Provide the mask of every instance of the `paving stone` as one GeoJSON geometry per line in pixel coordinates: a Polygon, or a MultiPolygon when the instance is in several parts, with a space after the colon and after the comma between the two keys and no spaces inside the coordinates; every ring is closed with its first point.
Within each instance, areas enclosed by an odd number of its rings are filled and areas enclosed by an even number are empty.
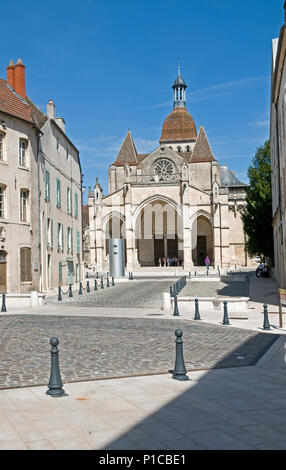
{"type": "MultiPolygon", "coordinates": [[[[254,364],[279,336],[234,328],[227,329],[211,324],[197,324],[180,319],[177,324],[174,320],[147,318],[77,317],[76,316],[28,315],[0,315],[0,388],[36,385],[46,385],[49,379],[50,369],[50,346],[49,341],[52,336],[57,336],[60,341],[60,368],[63,382],[115,377],[133,376],[145,374],[166,373],[175,366],[175,337],[174,332],[177,327],[183,328],[184,352],[186,366],[189,370],[249,366],[254,364]],[[237,361],[236,350],[243,354],[244,360],[237,361]],[[14,377],[17,370],[17,381],[14,377]]],[[[208,398],[206,392],[203,398],[208,398]]]]}

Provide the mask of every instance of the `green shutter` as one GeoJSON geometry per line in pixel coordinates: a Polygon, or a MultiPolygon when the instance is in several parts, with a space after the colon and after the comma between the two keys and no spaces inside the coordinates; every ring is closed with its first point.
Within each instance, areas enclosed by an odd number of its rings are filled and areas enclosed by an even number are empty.
{"type": "Polygon", "coordinates": [[[64,250],[64,226],[62,223],[62,250],[64,250]]]}
{"type": "Polygon", "coordinates": [[[79,194],[75,193],[75,217],[78,217],[78,195],[79,194]]]}
{"type": "Polygon", "coordinates": [[[48,248],[49,244],[49,232],[48,227],[49,229],[49,222],[48,224],[49,218],[47,218],[46,221],[46,245],[48,248]]]}
{"type": "Polygon", "coordinates": [[[60,260],[59,265],[59,284],[62,283],[62,263],[60,260]]]}
{"type": "Polygon", "coordinates": [[[73,255],[73,230],[71,227],[71,252],[73,255]]]}
{"type": "Polygon", "coordinates": [[[52,218],[50,224],[51,222],[51,248],[53,248],[53,221],[52,218]]]}
{"type": "Polygon", "coordinates": [[[70,191],[70,212],[72,215],[72,205],[73,207],[72,200],[72,191],[70,191]]]}
{"type": "Polygon", "coordinates": [[[70,248],[69,243],[69,227],[67,227],[67,250],[68,252],[70,248]]]}
{"type": "Polygon", "coordinates": [[[57,223],[57,248],[60,249],[60,223],[57,223]]]}
{"type": "Polygon", "coordinates": [[[81,232],[77,231],[76,244],[76,253],[79,254],[80,254],[81,250],[80,249],[80,233],[81,232]]]}
{"type": "Polygon", "coordinates": [[[56,189],[57,193],[56,195],[57,207],[60,208],[61,208],[61,184],[60,180],[57,179],[56,182],[56,189]]]}

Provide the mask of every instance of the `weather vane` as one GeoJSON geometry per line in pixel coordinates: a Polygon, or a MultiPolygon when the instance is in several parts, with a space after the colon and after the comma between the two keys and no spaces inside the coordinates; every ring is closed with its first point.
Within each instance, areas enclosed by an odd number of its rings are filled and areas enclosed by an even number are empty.
{"type": "Polygon", "coordinates": [[[177,57],[178,63],[178,72],[180,75],[180,57],[179,56],[177,57]]]}

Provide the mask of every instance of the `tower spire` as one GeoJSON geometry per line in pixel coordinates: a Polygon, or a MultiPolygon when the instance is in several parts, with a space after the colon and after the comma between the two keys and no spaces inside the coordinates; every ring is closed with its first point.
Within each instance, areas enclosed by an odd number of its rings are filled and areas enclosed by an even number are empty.
{"type": "Polygon", "coordinates": [[[185,107],[186,103],[186,90],[187,86],[181,75],[180,57],[177,57],[178,61],[178,74],[176,79],[172,87],[174,91],[174,108],[183,107],[185,107]]]}

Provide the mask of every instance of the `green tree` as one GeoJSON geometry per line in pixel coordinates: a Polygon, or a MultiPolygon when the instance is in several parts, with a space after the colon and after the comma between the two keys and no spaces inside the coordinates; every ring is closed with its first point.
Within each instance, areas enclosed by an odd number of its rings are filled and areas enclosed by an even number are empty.
{"type": "Polygon", "coordinates": [[[247,236],[247,249],[250,256],[259,256],[264,259],[269,258],[273,263],[273,240],[272,217],[272,200],[271,177],[271,167],[270,142],[268,139],[264,145],[258,148],[256,153],[248,170],[248,175],[250,182],[247,192],[246,199],[246,206],[242,216],[245,232],[247,236]]]}

